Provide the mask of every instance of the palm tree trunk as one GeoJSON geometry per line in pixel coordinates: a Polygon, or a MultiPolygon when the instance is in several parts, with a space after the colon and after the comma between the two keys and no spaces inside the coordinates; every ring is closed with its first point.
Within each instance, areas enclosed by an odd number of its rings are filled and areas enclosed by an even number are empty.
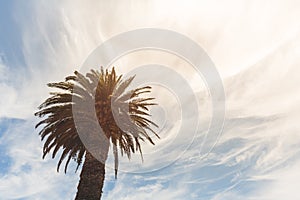
{"type": "Polygon", "coordinates": [[[76,200],[100,200],[102,194],[102,190],[104,182],[105,174],[105,163],[99,161],[92,156],[92,154],[87,151],[85,156],[85,160],[82,169],[80,176],[80,180],[77,189],[77,193],[75,199],[76,200]]]}

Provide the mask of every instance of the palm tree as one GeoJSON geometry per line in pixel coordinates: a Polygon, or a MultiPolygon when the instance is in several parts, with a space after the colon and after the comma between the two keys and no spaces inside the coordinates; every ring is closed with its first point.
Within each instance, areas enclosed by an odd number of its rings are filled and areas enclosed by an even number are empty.
{"type": "Polygon", "coordinates": [[[92,70],[84,76],[75,70],[74,75],[66,77],[64,82],[48,83],[48,87],[59,89],[61,92],[52,92],[50,97],[39,106],[39,111],[34,114],[43,118],[36,126],[44,125],[40,132],[41,140],[45,140],[43,148],[43,158],[52,151],[52,158],[55,158],[60,149],[61,154],[57,167],[58,172],[62,162],[66,159],[64,171],[67,172],[68,164],[72,158],[77,164],[76,172],[85,157],[84,162],[81,172],[79,183],[77,189],[76,200],[99,200],[101,197],[105,174],[105,162],[108,156],[109,148],[112,145],[115,165],[115,178],[117,178],[118,164],[118,151],[120,150],[122,157],[125,153],[130,160],[131,153],[139,151],[142,157],[140,141],[148,141],[154,145],[154,142],[148,134],[150,131],[159,138],[151,126],[158,126],[149,119],[148,107],[156,104],[151,102],[154,98],[141,98],[140,94],[146,93],[150,92],[151,87],[147,86],[127,91],[128,87],[134,78],[134,76],[126,80],[122,80],[122,76],[117,76],[114,68],[110,71],[101,69],[100,71],[92,70]],[[83,106],[78,109],[74,109],[79,104],[86,105],[92,105],[98,125],[102,128],[102,132],[94,128],[95,121],[90,110],[83,106]],[[96,145],[82,142],[84,137],[91,138],[87,141],[97,141],[96,145]],[[77,122],[80,121],[81,130],[79,131],[77,122]],[[87,148],[87,145],[96,148],[87,148]],[[75,115],[80,116],[76,119],[75,115]]]}

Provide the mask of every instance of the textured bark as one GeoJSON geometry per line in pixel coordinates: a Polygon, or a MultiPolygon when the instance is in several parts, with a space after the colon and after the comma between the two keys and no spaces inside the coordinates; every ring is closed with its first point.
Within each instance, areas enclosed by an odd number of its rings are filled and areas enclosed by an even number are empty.
{"type": "MultiPolygon", "coordinates": [[[[100,200],[101,198],[105,175],[105,163],[103,163],[94,158],[89,152],[87,152],[85,158],[85,162],[84,162],[80,176],[80,180],[77,189],[77,193],[75,199],[76,200],[100,200]]],[[[107,151],[108,153],[108,148],[107,151]]]]}

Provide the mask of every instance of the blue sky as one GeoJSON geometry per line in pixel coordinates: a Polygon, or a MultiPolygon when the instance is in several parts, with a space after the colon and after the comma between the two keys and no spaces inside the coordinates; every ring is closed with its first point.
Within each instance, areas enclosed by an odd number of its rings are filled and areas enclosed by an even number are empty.
{"type": "Polygon", "coordinates": [[[16,19],[14,15],[14,7],[15,1],[3,1],[1,4],[0,12],[0,16],[2,20],[0,21],[1,29],[0,37],[1,51],[6,53],[5,54],[5,60],[10,63],[10,64],[15,66],[20,65],[24,65],[24,59],[22,51],[22,49],[17,47],[23,46],[22,45],[22,38],[20,30],[17,24],[16,19]]]}
{"type": "Polygon", "coordinates": [[[214,200],[239,199],[264,200],[299,199],[300,136],[299,117],[300,109],[299,80],[300,32],[299,21],[300,5],[297,0],[252,1],[230,0],[225,3],[217,1],[192,1],[184,4],[179,1],[142,1],[138,2],[102,1],[91,1],[87,3],[80,1],[6,1],[0,3],[0,192],[0,200],[15,199],[19,200],[58,199],[72,199],[75,194],[80,172],[74,173],[75,165],[71,165],[67,174],[56,172],[57,159],[46,158],[42,160],[42,144],[34,127],[38,120],[33,115],[40,103],[48,96],[49,91],[45,83],[61,80],[79,68],[93,50],[104,41],[119,33],[145,27],[169,29],[186,35],[205,49],[215,64],[223,81],[226,97],[226,118],[223,132],[214,149],[207,155],[209,140],[202,146],[211,118],[210,96],[201,77],[196,75],[191,66],[178,57],[161,52],[149,51],[135,52],[116,61],[117,72],[125,73],[135,67],[154,63],[167,66],[179,73],[190,83],[198,102],[199,108],[194,111],[200,113],[200,127],[194,135],[195,127],[189,127],[178,133],[181,123],[179,109],[185,109],[190,97],[186,96],[180,107],[172,94],[160,87],[154,92],[165,115],[152,117],[160,123],[167,122],[161,132],[162,140],[156,140],[156,146],[147,144],[143,146],[145,162],[141,163],[139,155],[134,156],[129,162],[127,158],[121,158],[118,180],[114,180],[112,155],[108,160],[103,199],[164,199],[207,199],[214,200]],[[195,137],[188,149],[181,156],[182,148],[191,141],[181,139],[195,137]]]}

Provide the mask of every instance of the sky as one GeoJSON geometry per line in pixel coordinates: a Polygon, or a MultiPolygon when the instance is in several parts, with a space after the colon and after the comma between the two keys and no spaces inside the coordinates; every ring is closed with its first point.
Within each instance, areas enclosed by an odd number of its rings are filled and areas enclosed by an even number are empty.
{"type": "MultiPolygon", "coordinates": [[[[116,68],[118,73],[126,73],[145,65],[163,65],[181,76],[190,86],[193,94],[188,93],[181,84],[177,83],[168,86],[161,83],[153,83],[153,94],[160,105],[152,110],[154,120],[160,125],[159,132],[161,139],[154,139],[157,145],[143,144],[144,162],[142,163],[139,155],[134,155],[130,161],[126,158],[121,158],[118,179],[114,180],[113,163],[111,151],[107,163],[103,199],[116,200],[154,199],[223,200],[264,200],[299,199],[300,159],[300,129],[299,125],[300,111],[299,75],[300,37],[300,3],[296,0],[237,0],[219,1],[215,0],[181,1],[127,1],[31,0],[26,1],[4,0],[0,2],[0,187],[0,200],[74,199],[80,172],[74,173],[76,167],[75,163],[71,164],[67,174],[56,172],[57,159],[46,158],[42,160],[42,143],[34,127],[38,120],[33,114],[50,92],[46,85],[49,82],[59,81],[82,67],[89,56],[100,45],[114,36],[129,31],[145,28],[167,29],[186,36],[203,48],[216,67],[223,84],[225,97],[226,112],[223,131],[217,135],[209,135],[210,122],[213,116],[212,92],[208,88],[204,78],[196,72],[191,64],[173,53],[156,50],[143,49],[122,56],[112,63],[116,68]],[[196,102],[198,107],[191,111],[189,106],[196,102]],[[196,118],[198,127],[192,123],[196,118]],[[188,113],[183,120],[182,113],[188,113]]],[[[157,80],[169,80],[170,74],[157,72],[150,75],[157,80]]]]}

